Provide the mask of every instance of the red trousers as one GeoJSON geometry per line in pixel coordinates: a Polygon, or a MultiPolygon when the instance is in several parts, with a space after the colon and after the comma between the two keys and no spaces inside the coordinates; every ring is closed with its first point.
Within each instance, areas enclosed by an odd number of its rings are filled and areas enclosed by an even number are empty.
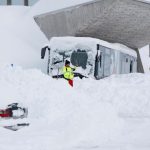
{"type": "Polygon", "coordinates": [[[73,87],[73,80],[68,80],[69,85],[73,87]]]}

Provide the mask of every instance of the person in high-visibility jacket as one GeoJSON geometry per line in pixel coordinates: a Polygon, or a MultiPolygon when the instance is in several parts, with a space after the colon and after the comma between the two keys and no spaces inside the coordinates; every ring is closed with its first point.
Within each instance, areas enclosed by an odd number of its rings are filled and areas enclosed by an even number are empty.
{"type": "Polygon", "coordinates": [[[71,68],[70,65],[70,61],[66,60],[65,63],[65,65],[62,70],[63,71],[63,75],[66,80],[68,80],[68,82],[73,88],[73,81],[74,75],[73,71],[75,71],[75,68],[71,68]]]}

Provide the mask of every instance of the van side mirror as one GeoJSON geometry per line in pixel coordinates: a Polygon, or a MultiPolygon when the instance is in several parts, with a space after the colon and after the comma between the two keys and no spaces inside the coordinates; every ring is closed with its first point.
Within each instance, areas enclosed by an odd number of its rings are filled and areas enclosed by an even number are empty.
{"type": "Polygon", "coordinates": [[[46,46],[42,48],[41,51],[41,59],[44,59],[46,51],[47,48],[50,52],[50,48],[47,46],[46,46]]]}
{"type": "Polygon", "coordinates": [[[97,50],[100,50],[100,46],[101,45],[97,44],[97,50]]]}

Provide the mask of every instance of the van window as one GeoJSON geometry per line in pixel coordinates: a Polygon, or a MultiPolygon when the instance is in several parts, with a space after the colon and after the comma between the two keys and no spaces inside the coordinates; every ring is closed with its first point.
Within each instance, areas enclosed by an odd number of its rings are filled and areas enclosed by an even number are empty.
{"type": "Polygon", "coordinates": [[[72,65],[76,66],[81,67],[84,69],[86,69],[87,62],[88,58],[88,55],[86,51],[84,50],[82,50],[78,49],[77,51],[73,51],[72,55],[71,56],[71,61],[72,65]]]}

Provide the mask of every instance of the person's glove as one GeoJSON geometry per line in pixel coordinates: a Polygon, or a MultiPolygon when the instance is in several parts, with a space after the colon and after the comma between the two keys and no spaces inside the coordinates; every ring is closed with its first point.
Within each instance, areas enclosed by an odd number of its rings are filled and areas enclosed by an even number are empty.
{"type": "Polygon", "coordinates": [[[74,71],[76,70],[76,65],[74,68],[71,69],[74,71]]]}

